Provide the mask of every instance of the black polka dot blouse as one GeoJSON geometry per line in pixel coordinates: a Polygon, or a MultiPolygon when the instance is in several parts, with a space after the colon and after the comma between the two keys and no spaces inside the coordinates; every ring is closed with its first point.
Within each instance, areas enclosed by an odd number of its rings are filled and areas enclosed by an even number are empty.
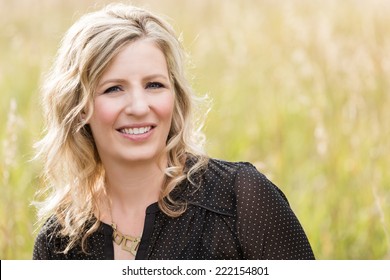
{"type": "MultiPolygon", "coordinates": [[[[272,260],[295,259],[314,259],[314,255],[308,240],[300,223],[290,207],[285,195],[271,182],[252,165],[248,163],[234,163],[210,159],[208,167],[197,179],[201,187],[185,182],[176,188],[173,196],[177,199],[188,201],[188,209],[180,217],[172,218],[160,211],[156,202],[147,208],[144,229],[141,242],[135,259],[156,259],[165,260],[182,259],[224,260],[235,259],[267,259],[272,260]]],[[[114,254],[112,237],[113,231],[109,225],[101,223],[99,228],[87,241],[88,252],[83,252],[80,246],[76,246],[65,255],[61,252],[66,246],[67,238],[57,236],[59,228],[51,218],[41,229],[35,241],[33,259],[114,259],[114,254]]]]}

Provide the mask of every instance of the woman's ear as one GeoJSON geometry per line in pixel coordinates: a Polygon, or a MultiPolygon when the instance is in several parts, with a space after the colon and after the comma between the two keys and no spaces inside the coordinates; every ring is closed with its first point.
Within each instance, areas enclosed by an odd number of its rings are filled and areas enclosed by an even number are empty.
{"type": "Polygon", "coordinates": [[[85,123],[83,124],[87,124],[90,122],[86,121],[87,117],[87,113],[84,111],[83,110],[80,116],[80,120],[83,122],[85,123]]]}
{"type": "Polygon", "coordinates": [[[80,121],[84,123],[84,125],[87,124],[89,124],[91,116],[91,115],[93,111],[91,108],[91,104],[87,103],[86,105],[85,103],[81,109],[81,112],[79,113],[80,121]]]}

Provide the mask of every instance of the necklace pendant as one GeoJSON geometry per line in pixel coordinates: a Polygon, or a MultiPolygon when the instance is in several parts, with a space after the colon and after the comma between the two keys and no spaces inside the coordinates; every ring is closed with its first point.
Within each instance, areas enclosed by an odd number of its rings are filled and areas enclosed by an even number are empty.
{"type": "Polygon", "coordinates": [[[124,236],[119,232],[117,230],[116,224],[113,223],[112,225],[113,231],[113,241],[119,246],[120,246],[123,240],[124,236]]]}
{"type": "Polygon", "coordinates": [[[136,256],[140,241],[140,238],[136,237],[128,236],[124,235],[123,238],[122,249],[129,252],[134,256],[136,256]]]}
{"type": "Polygon", "coordinates": [[[133,237],[128,235],[124,235],[117,230],[117,227],[115,223],[112,223],[113,234],[112,237],[114,242],[119,246],[121,246],[121,249],[125,251],[129,252],[134,256],[136,256],[139,245],[141,238],[139,237],[133,237]]]}
{"type": "Polygon", "coordinates": [[[113,240],[118,246],[122,244],[120,243],[122,243],[124,238],[122,234],[116,231],[114,231],[113,236],[113,240]]]}

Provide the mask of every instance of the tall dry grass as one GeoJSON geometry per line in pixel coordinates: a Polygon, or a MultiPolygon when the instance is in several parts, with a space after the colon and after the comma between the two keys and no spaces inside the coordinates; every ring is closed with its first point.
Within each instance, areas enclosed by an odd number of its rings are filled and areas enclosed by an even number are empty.
{"type": "MultiPolygon", "coordinates": [[[[390,2],[384,0],[362,1],[264,0],[156,1],[132,1],[169,16],[177,31],[182,32],[184,43],[192,58],[189,74],[194,76],[193,85],[200,94],[207,93],[215,100],[205,128],[208,139],[207,146],[210,155],[229,160],[252,161],[283,190],[304,227],[318,259],[390,259],[390,253],[390,109],[390,2]]],[[[28,160],[33,156],[32,145],[39,137],[42,126],[38,95],[41,73],[48,68],[63,33],[80,15],[109,1],[44,0],[40,1],[17,0],[13,1],[0,0],[0,91],[2,95],[0,122],[1,159],[0,216],[0,259],[30,259],[34,237],[34,209],[29,206],[38,183],[39,164],[28,160]]]]}

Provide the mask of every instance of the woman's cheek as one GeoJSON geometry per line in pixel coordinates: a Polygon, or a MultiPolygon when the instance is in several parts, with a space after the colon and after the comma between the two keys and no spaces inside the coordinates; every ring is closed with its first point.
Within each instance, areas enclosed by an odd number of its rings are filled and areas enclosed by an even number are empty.
{"type": "Polygon", "coordinates": [[[158,111],[160,116],[164,116],[165,118],[169,118],[172,116],[174,108],[174,99],[173,94],[165,95],[167,96],[163,96],[161,99],[160,98],[156,107],[158,111]]]}
{"type": "Polygon", "coordinates": [[[103,123],[111,123],[115,120],[119,110],[117,102],[111,102],[109,98],[105,98],[101,97],[103,98],[97,98],[95,101],[95,106],[94,110],[93,117],[103,123]]]}

